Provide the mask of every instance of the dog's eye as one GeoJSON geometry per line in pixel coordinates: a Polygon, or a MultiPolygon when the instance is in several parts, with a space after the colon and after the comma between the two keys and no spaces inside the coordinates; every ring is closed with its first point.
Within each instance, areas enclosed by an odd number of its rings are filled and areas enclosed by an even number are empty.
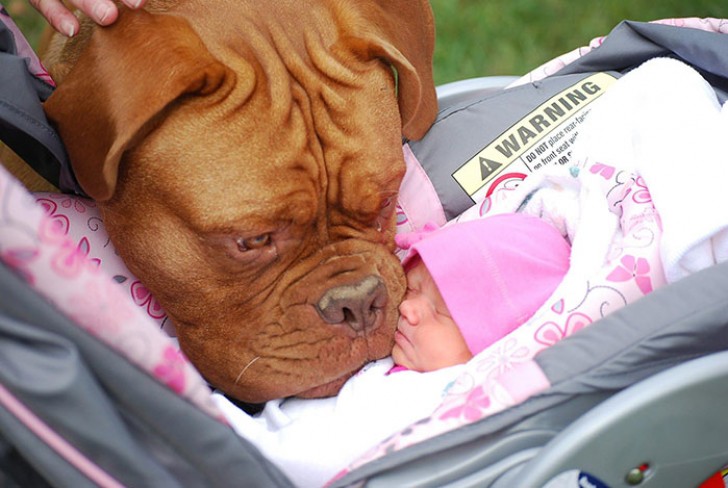
{"type": "Polygon", "coordinates": [[[387,225],[392,215],[394,209],[394,205],[396,198],[392,196],[384,199],[380,203],[380,209],[375,223],[377,231],[381,232],[387,225]]]}
{"type": "Polygon", "coordinates": [[[271,244],[271,234],[262,234],[253,237],[247,238],[240,238],[236,239],[236,243],[239,251],[243,252],[260,249],[265,247],[271,244]]]}

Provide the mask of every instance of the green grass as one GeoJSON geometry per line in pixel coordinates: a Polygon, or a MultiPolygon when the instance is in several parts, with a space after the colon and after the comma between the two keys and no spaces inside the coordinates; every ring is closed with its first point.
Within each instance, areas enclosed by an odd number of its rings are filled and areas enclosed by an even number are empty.
{"type": "MultiPolygon", "coordinates": [[[[644,21],[677,17],[707,17],[728,18],[728,2],[717,0],[617,0],[610,1],[578,0],[431,0],[436,19],[437,40],[434,64],[436,84],[477,76],[510,74],[520,75],[559,55],[586,44],[594,38],[606,34],[623,19],[644,21]]],[[[25,0],[9,0],[6,5],[20,27],[35,46],[44,23],[25,0]]]]}
{"type": "Polygon", "coordinates": [[[46,24],[44,20],[29,3],[27,0],[11,0],[0,2],[4,6],[15,22],[33,46],[36,47],[39,36],[46,24]]]}

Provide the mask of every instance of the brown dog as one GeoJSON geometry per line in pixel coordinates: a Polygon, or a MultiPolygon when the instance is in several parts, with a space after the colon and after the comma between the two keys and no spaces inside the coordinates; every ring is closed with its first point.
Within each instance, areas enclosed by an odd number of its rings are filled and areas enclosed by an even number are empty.
{"type": "Polygon", "coordinates": [[[430,66],[435,34],[428,0],[248,0],[228,1],[150,1],[145,11],[122,11],[119,21],[107,29],[84,22],[79,36],[64,43],[56,40],[45,63],[60,84],[46,104],[46,112],[62,133],[79,183],[100,204],[109,234],[128,267],[145,283],[172,318],[183,350],[211,384],[244,401],[255,402],[291,395],[314,397],[335,394],[346,379],[368,361],[390,354],[404,279],[397,259],[393,256],[394,202],[404,170],[400,137],[421,138],[435,117],[436,101],[430,66]]]}

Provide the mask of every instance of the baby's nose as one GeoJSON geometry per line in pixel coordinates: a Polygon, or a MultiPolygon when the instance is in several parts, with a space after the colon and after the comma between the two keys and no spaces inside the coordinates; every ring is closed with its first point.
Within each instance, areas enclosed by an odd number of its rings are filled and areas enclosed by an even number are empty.
{"type": "Polygon", "coordinates": [[[416,325],[419,321],[419,315],[417,306],[414,300],[410,299],[405,299],[400,303],[399,308],[399,312],[401,316],[405,321],[411,325],[416,325]]]}

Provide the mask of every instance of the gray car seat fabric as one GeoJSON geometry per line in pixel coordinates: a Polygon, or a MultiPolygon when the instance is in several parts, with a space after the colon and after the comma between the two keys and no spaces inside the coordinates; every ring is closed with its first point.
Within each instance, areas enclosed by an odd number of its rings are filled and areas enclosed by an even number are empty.
{"type": "MultiPolygon", "coordinates": [[[[573,486],[584,478],[593,485],[615,488],[634,486],[661,488],[698,487],[712,473],[719,473],[728,459],[728,419],[725,414],[725,405],[728,398],[728,351],[723,351],[686,362],[656,374],[608,399],[568,426],[530,460],[499,478],[492,488],[511,488],[517,486],[554,488],[561,485],[562,479],[579,480],[573,486]]],[[[484,486],[479,482],[471,486],[484,486]]]]}
{"type": "Polygon", "coordinates": [[[725,61],[728,57],[728,48],[723,35],[696,29],[687,29],[668,25],[630,21],[623,21],[610,32],[601,46],[569,64],[557,73],[559,76],[577,73],[614,70],[624,73],[638,66],[647,60],[656,57],[667,56],[682,60],[696,68],[714,87],[722,104],[728,96],[728,65],[725,61]]]}
{"type": "Polygon", "coordinates": [[[535,359],[544,371],[552,384],[551,388],[512,408],[372,462],[338,481],[334,486],[349,486],[367,480],[367,486],[441,486],[479,472],[479,486],[487,486],[485,471],[493,482],[505,472],[533,457],[540,448],[581,415],[613,394],[685,361],[728,349],[728,262],[692,275],[668,287],[662,288],[598,321],[538,354],[535,359]]]}
{"type": "MultiPolygon", "coordinates": [[[[18,401],[113,479],[127,486],[142,487],[162,487],[290,486],[288,480],[250,444],[236,435],[231,429],[205,414],[69,321],[4,266],[0,266],[0,382],[18,401]]],[[[65,487],[97,486],[95,482],[66,460],[64,454],[39,438],[0,401],[0,439],[4,439],[5,454],[19,453],[38,474],[52,486],[65,487]]]]}
{"type": "Polygon", "coordinates": [[[66,152],[58,134],[48,121],[40,103],[52,94],[53,87],[32,75],[28,69],[28,60],[19,55],[14,34],[3,21],[4,9],[0,14],[0,139],[24,160],[30,163],[37,172],[49,182],[65,191],[82,194],[72,174],[66,152]]]}

